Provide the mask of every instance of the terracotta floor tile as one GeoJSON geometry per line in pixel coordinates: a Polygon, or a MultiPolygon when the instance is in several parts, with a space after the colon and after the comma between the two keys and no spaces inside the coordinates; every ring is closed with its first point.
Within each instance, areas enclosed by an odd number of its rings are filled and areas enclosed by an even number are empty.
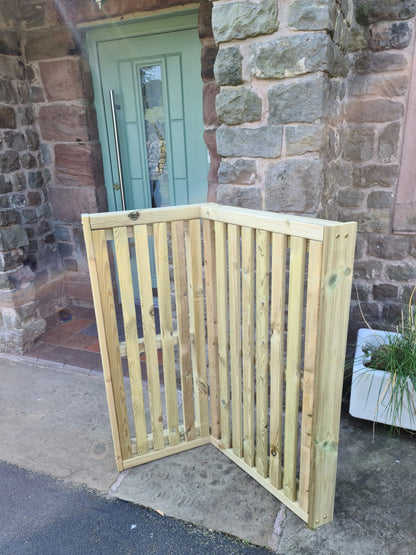
{"type": "Polygon", "coordinates": [[[93,308],[84,308],[84,309],[80,314],[79,316],[86,319],[90,319],[95,321],[95,312],[93,308]]]}
{"type": "Polygon", "coordinates": [[[49,352],[44,354],[42,358],[43,360],[47,360],[63,364],[71,364],[70,360],[71,361],[75,353],[80,351],[61,346],[57,346],[49,352]]]}
{"type": "Polygon", "coordinates": [[[40,342],[31,349],[25,353],[25,356],[32,358],[38,359],[42,359],[43,358],[45,354],[49,353],[51,350],[55,348],[55,345],[53,345],[49,343],[40,342]]]}
{"type": "Polygon", "coordinates": [[[70,338],[75,332],[69,331],[65,331],[59,327],[48,331],[39,338],[42,342],[50,343],[56,345],[62,345],[64,341],[70,338]]]}
{"type": "Polygon", "coordinates": [[[70,365],[91,370],[102,371],[101,358],[99,354],[94,352],[86,351],[82,351],[78,349],[70,349],[72,353],[70,360],[68,360],[67,364],[70,365]]]}
{"type": "Polygon", "coordinates": [[[95,341],[96,339],[94,336],[84,335],[80,333],[75,333],[61,344],[66,347],[70,347],[74,349],[81,349],[81,350],[85,349],[95,341]]]}
{"type": "Polygon", "coordinates": [[[83,317],[86,312],[86,311],[91,310],[87,307],[83,307],[75,305],[68,305],[66,308],[72,315],[73,318],[83,317]]]}
{"type": "Polygon", "coordinates": [[[62,320],[59,317],[57,313],[54,313],[46,317],[45,318],[47,328],[54,328],[59,326],[62,324],[62,320]]]}
{"type": "Polygon", "coordinates": [[[99,341],[97,340],[95,340],[94,343],[93,343],[86,348],[87,351],[90,351],[99,353],[100,351],[99,341]]]}
{"type": "Polygon", "coordinates": [[[76,318],[72,319],[72,320],[65,322],[61,324],[60,328],[65,330],[66,331],[71,331],[78,332],[90,325],[94,321],[90,319],[76,318]]]}

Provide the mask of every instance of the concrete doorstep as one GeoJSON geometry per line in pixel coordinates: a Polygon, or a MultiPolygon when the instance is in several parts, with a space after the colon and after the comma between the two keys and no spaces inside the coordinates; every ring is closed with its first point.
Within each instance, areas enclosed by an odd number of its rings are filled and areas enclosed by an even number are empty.
{"type": "Polygon", "coordinates": [[[266,547],[277,553],[350,554],[396,553],[413,555],[416,538],[415,470],[416,442],[404,435],[399,438],[390,437],[385,427],[377,427],[374,439],[371,424],[344,415],[342,419],[334,521],[314,531],[309,530],[305,524],[214,447],[209,445],[118,473],[115,465],[103,378],[100,374],[4,357],[0,361],[0,459],[32,471],[39,471],[75,484],[81,484],[105,494],[151,508],[169,516],[237,536],[252,543],[266,547]]]}

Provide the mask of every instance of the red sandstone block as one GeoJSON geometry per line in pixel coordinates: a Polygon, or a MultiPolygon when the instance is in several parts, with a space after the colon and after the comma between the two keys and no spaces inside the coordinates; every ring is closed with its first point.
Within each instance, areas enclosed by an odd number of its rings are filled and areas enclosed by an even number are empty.
{"type": "Polygon", "coordinates": [[[95,186],[98,184],[102,185],[104,181],[101,151],[100,145],[97,142],[92,144],[57,144],[54,149],[55,153],[55,173],[57,185],[72,186],[95,186]]]}
{"type": "Polygon", "coordinates": [[[39,118],[38,120],[42,138],[47,141],[75,142],[96,140],[98,139],[95,110],[81,106],[73,105],[58,104],[56,105],[42,106],[39,111],[39,118]]]}
{"type": "Polygon", "coordinates": [[[51,187],[49,190],[49,199],[53,207],[55,218],[61,222],[72,223],[81,223],[81,214],[86,213],[95,213],[101,211],[97,203],[96,193],[96,189],[90,185],[85,187],[51,187]]]}
{"type": "Polygon", "coordinates": [[[40,73],[46,96],[49,101],[58,101],[79,99],[84,96],[83,92],[82,75],[80,69],[79,59],[75,57],[58,60],[41,62],[39,65],[40,73]]]}
{"type": "Polygon", "coordinates": [[[63,26],[56,26],[40,29],[28,30],[25,35],[27,41],[25,50],[27,59],[29,61],[53,58],[65,56],[72,53],[76,48],[75,42],[69,29],[63,26]]]}
{"type": "Polygon", "coordinates": [[[203,117],[205,126],[218,126],[217,113],[216,114],[215,101],[216,97],[220,90],[213,80],[212,82],[205,83],[203,87],[203,117]]]}

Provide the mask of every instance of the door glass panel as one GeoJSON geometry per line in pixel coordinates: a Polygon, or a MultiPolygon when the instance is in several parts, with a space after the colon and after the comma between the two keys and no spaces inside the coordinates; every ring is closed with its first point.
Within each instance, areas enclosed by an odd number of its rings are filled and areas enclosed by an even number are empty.
{"type": "Polygon", "coordinates": [[[146,148],[148,168],[150,192],[153,207],[166,206],[170,205],[166,141],[165,136],[165,125],[162,84],[162,73],[160,65],[149,65],[139,69],[143,108],[144,123],[145,127],[146,148]]]}

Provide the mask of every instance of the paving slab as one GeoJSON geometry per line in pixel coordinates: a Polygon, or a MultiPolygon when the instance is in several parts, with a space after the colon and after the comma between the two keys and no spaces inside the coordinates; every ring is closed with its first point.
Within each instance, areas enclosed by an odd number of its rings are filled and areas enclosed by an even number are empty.
{"type": "Polygon", "coordinates": [[[121,479],[111,492],[113,496],[151,508],[170,516],[212,529],[234,535],[256,545],[267,546],[273,541],[273,531],[277,515],[282,506],[279,501],[211,444],[123,471],[121,479]]]}
{"type": "Polygon", "coordinates": [[[0,459],[27,469],[41,472],[98,490],[106,493],[118,476],[114,460],[110,426],[103,379],[102,374],[70,369],[55,365],[1,357],[0,365],[0,459]]]}
{"type": "Polygon", "coordinates": [[[344,409],[341,424],[334,521],[314,531],[309,530],[303,522],[212,446],[206,446],[118,473],[115,466],[103,379],[102,375],[25,360],[2,357],[0,363],[0,460],[89,487],[190,522],[237,535],[241,538],[266,547],[277,553],[363,555],[378,553],[414,555],[416,542],[416,439],[404,434],[400,437],[391,437],[387,428],[378,425],[373,435],[373,424],[350,417],[344,409]]]}

